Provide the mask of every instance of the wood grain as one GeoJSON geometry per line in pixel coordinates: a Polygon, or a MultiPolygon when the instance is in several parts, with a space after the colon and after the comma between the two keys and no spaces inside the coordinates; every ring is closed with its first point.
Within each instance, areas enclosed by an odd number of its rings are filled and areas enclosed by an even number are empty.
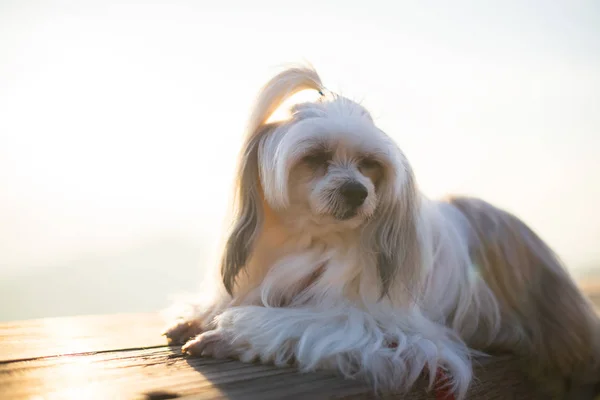
{"type": "MultiPolygon", "coordinates": [[[[122,315],[58,318],[0,324],[0,399],[54,400],[59,399],[135,399],[156,400],[179,398],[200,400],[217,399],[359,399],[375,398],[371,390],[359,382],[347,381],[327,373],[300,374],[292,368],[275,368],[270,366],[183,356],[179,347],[169,347],[160,333],[163,326],[161,319],[153,314],[122,315]]],[[[543,399],[510,358],[493,358],[475,367],[476,381],[470,390],[469,399],[521,399],[526,400],[543,399]]],[[[427,392],[424,384],[419,384],[410,395],[384,397],[413,400],[425,400],[434,398],[427,392]]]]}
{"type": "Polygon", "coordinates": [[[236,396],[258,396],[262,398],[276,398],[289,389],[297,393],[311,391],[316,384],[336,393],[348,394],[365,393],[367,389],[356,382],[345,382],[325,374],[300,375],[291,368],[273,368],[268,366],[218,360],[183,358],[178,350],[162,349],[135,350],[63,357],[54,357],[0,364],[0,399],[30,399],[38,397],[45,399],[79,398],[84,399],[154,399],[168,395],[172,398],[195,394],[205,399],[212,399],[236,396]]]}
{"type": "MultiPolygon", "coordinates": [[[[298,374],[293,368],[278,368],[256,364],[245,364],[234,361],[183,357],[178,348],[161,347],[157,349],[131,350],[53,357],[45,357],[31,360],[0,363],[0,399],[137,399],[154,400],[181,397],[200,400],[217,399],[334,399],[361,399],[374,398],[370,390],[358,382],[346,381],[325,373],[298,374]]],[[[509,360],[499,359],[478,368],[479,383],[472,387],[470,399],[516,399],[531,400],[538,397],[509,360]]],[[[412,400],[433,399],[426,391],[425,386],[421,385],[409,395],[395,397],[412,400]]]]}
{"type": "Polygon", "coordinates": [[[15,360],[51,356],[124,349],[162,346],[166,346],[166,339],[159,335],[165,324],[157,314],[120,314],[105,316],[90,316],[53,318],[25,321],[19,321],[0,324],[0,361],[15,360]]]}

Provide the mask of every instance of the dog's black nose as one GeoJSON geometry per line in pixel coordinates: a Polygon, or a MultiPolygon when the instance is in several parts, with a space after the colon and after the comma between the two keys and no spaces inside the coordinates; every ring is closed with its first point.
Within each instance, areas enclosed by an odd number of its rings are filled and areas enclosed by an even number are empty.
{"type": "Polygon", "coordinates": [[[363,204],[364,201],[368,195],[368,192],[366,187],[360,183],[355,181],[351,181],[343,184],[340,189],[340,192],[348,206],[357,207],[363,204]]]}

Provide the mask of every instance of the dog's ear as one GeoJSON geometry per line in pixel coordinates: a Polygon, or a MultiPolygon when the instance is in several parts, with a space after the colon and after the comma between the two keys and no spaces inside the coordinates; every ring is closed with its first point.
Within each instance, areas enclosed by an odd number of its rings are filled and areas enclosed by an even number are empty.
{"type": "Polygon", "coordinates": [[[262,144],[265,136],[274,129],[275,125],[266,122],[282,103],[297,92],[308,89],[322,91],[322,85],[319,77],[315,70],[309,67],[300,66],[287,69],[272,78],[260,91],[248,123],[247,129],[248,133],[243,147],[238,167],[235,192],[235,201],[236,207],[233,228],[226,243],[221,263],[221,276],[226,290],[232,294],[236,279],[240,271],[244,268],[250,257],[256,240],[261,231],[265,215],[263,207],[263,196],[259,168],[259,148],[262,144]]]}
{"type": "Polygon", "coordinates": [[[257,133],[250,138],[244,147],[239,162],[235,190],[235,214],[232,230],[225,245],[223,256],[221,262],[221,276],[225,287],[229,294],[232,294],[235,281],[239,273],[245,266],[252,252],[254,243],[262,228],[265,211],[263,207],[258,162],[258,149],[262,139],[273,127],[266,125],[257,133]]]}
{"type": "Polygon", "coordinates": [[[388,294],[394,280],[401,280],[398,284],[411,298],[419,282],[421,274],[421,252],[418,227],[419,211],[419,198],[410,169],[407,166],[407,178],[399,191],[392,191],[380,194],[381,201],[374,215],[364,229],[364,242],[376,258],[376,263],[382,298],[388,294]]]}

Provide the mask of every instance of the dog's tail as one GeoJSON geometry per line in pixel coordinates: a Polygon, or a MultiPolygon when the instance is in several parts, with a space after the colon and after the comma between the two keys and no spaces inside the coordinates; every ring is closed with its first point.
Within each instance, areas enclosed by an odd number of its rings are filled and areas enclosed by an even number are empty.
{"type": "Polygon", "coordinates": [[[247,128],[250,135],[259,130],[260,127],[266,123],[269,118],[282,104],[286,100],[298,92],[305,90],[310,90],[321,91],[324,89],[319,76],[315,70],[309,66],[295,66],[287,69],[279,73],[266,83],[260,91],[255,103],[247,128]]]}
{"type": "Polygon", "coordinates": [[[600,321],[592,305],[578,288],[554,252],[523,222],[515,216],[478,199],[458,197],[448,200],[468,219],[473,235],[470,241],[470,252],[483,278],[497,298],[503,319],[501,329],[495,343],[503,350],[515,351],[541,368],[537,372],[547,376],[561,376],[568,382],[579,384],[590,384],[600,380],[600,321]]]}

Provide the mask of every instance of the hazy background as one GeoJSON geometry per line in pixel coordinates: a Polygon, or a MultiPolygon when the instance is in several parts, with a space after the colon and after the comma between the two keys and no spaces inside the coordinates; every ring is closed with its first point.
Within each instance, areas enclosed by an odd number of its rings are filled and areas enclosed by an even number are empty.
{"type": "Polygon", "coordinates": [[[559,252],[578,279],[600,271],[600,80],[600,4],[596,1],[534,1],[506,0],[493,2],[331,1],[143,1],[0,1],[0,320],[92,313],[150,311],[167,305],[169,293],[196,288],[203,267],[214,259],[228,205],[230,183],[245,120],[256,91],[283,63],[306,60],[315,64],[328,88],[365,102],[381,126],[399,143],[414,166],[422,190],[434,197],[451,191],[481,196],[512,211],[529,223],[559,252]]]}

